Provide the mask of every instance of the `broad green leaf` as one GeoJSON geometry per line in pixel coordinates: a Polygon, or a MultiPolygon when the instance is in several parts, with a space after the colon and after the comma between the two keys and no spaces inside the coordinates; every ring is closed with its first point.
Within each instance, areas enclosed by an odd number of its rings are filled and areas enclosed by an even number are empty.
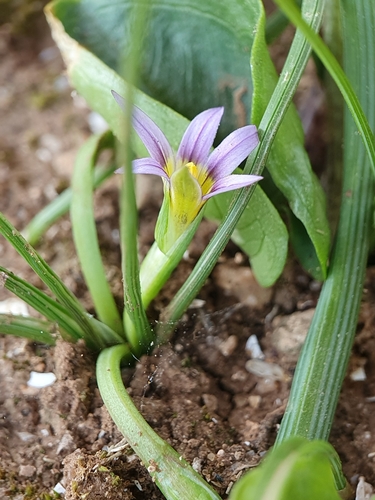
{"type": "MultiPolygon", "coordinates": [[[[287,256],[288,246],[288,235],[287,230],[277,211],[258,184],[250,201],[242,215],[231,238],[249,257],[253,271],[260,285],[264,287],[271,286],[279,277],[284,267],[287,256]]],[[[205,210],[205,217],[218,221],[222,220],[230,205],[232,198],[232,193],[223,193],[210,199],[205,210]]]]}
{"type": "MultiPolygon", "coordinates": [[[[258,10],[255,2],[216,0],[183,0],[158,0],[153,2],[149,25],[145,31],[144,54],[140,71],[140,87],[150,96],[164,103],[190,119],[203,110],[220,104],[225,106],[226,110],[221,129],[223,136],[247,122],[250,115],[252,89],[251,72],[249,63],[252,40],[252,26],[258,10]]],[[[105,0],[59,0],[52,5],[56,17],[61,20],[68,34],[91,51],[110,67],[116,70],[131,46],[133,16],[131,0],[112,2],[105,0]]]]}
{"type": "MultiPolygon", "coordinates": [[[[229,500],[341,500],[335,485],[336,469],[341,466],[338,457],[332,446],[323,441],[315,441],[311,442],[305,439],[294,437],[270,451],[260,466],[246,474],[233,488],[230,495],[229,500]]],[[[339,476],[339,487],[343,489],[345,485],[339,476]]]]}

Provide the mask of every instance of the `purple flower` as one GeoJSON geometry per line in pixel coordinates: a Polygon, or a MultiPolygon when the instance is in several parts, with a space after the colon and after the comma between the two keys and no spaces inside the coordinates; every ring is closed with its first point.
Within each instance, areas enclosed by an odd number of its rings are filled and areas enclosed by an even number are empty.
{"type": "MultiPolygon", "coordinates": [[[[133,126],[151,156],[133,161],[133,172],[137,173],[158,175],[163,179],[166,207],[162,207],[163,222],[158,221],[157,233],[163,233],[164,243],[159,247],[166,252],[192,222],[208,199],[217,194],[251,185],[263,178],[259,176],[232,173],[236,168],[251,152],[257,146],[259,141],[256,126],[248,125],[233,132],[222,141],[220,145],[210,153],[224,110],[222,107],[209,109],[196,116],[186,130],[176,154],[172,149],[164,134],[154,122],[139,108],[134,107],[133,116],[133,126]]],[[[121,108],[125,108],[125,100],[112,90],[113,96],[121,108]]]]}

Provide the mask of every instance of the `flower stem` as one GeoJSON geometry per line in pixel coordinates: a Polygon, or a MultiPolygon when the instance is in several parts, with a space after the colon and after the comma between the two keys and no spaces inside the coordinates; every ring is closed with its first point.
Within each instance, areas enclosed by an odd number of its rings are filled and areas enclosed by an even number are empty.
{"type": "Polygon", "coordinates": [[[97,362],[97,378],[99,389],[106,407],[117,426],[147,468],[153,480],[168,500],[190,500],[194,499],[207,500],[220,500],[219,496],[187,462],[167,443],[157,435],[144,419],[135,406],[124,387],[121,376],[120,364],[123,357],[129,364],[132,360],[130,349],[127,345],[123,344],[102,350],[97,362]]]}

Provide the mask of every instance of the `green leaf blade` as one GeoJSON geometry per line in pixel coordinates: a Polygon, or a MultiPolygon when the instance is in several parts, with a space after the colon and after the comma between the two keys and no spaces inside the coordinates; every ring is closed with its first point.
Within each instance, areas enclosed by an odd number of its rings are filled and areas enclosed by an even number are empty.
{"type": "MultiPolygon", "coordinates": [[[[281,274],[286,261],[288,249],[288,234],[284,224],[275,208],[261,188],[257,186],[250,202],[245,209],[232,235],[232,239],[249,257],[254,274],[261,286],[266,287],[272,286],[281,274]]],[[[224,193],[210,199],[204,213],[207,218],[220,222],[228,211],[232,200],[232,193],[224,193]]]]}
{"type": "Polygon", "coordinates": [[[96,230],[93,203],[93,169],[96,158],[100,151],[109,145],[113,146],[113,135],[107,132],[101,136],[91,136],[80,149],[77,155],[72,181],[71,217],[73,236],[79,260],[87,285],[92,297],[99,319],[119,335],[119,341],[124,334],[122,326],[122,321],[108,283],[100,252],[98,238],[96,230]]]}

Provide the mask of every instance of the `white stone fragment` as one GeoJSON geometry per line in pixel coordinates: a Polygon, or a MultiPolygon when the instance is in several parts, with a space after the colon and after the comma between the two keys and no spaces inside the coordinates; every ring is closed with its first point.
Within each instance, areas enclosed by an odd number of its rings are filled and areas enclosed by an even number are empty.
{"type": "Polygon", "coordinates": [[[362,366],[355,369],[355,370],[350,373],[350,379],[353,381],[362,381],[366,380],[366,374],[364,369],[362,366]]]}
{"type": "Polygon", "coordinates": [[[356,491],[356,495],[355,500],[370,500],[373,493],[373,488],[369,483],[365,482],[365,481],[364,477],[360,476],[356,491]]]}
{"type": "Polygon", "coordinates": [[[193,459],[192,466],[192,467],[196,472],[201,473],[202,467],[202,459],[196,457],[193,459]]]}
{"type": "Polygon", "coordinates": [[[0,313],[5,314],[10,314],[23,316],[28,317],[29,315],[28,307],[27,307],[26,303],[21,300],[17,298],[10,298],[0,302],[0,313]]]}
{"type": "Polygon", "coordinates": [[[262,360],[256,359],[251,359],[246,362],[245,366],[247,371],[261,378],[273,380],[285,380],[285,375],[283,369],[279,365],[267,362],[262,360]]]}
{"type": "Polygon", "coordinates": [[[27,383],[28,386],[31,387],[40,389],[43,388],[53,385],[56,380],[56,378],[55,374],[51,372],[41,373],[33,371],[30,372],[30,377],[27,383]]]}
{"type": "Polygon", "coordinates": [[[246,350],[250,355],[252,359],[258,359],[263,360],[265,356],[259,344],[259,343],[258,339],[256,335],[251,335],[247,340],[245,348],[246,350]]]}
{"type": "Polygon", "coordinates": [[[63,485],[59,482],[58,482],[52,490],[61,495],[64,495],[66,491],[66,490],[63,485]]]}

